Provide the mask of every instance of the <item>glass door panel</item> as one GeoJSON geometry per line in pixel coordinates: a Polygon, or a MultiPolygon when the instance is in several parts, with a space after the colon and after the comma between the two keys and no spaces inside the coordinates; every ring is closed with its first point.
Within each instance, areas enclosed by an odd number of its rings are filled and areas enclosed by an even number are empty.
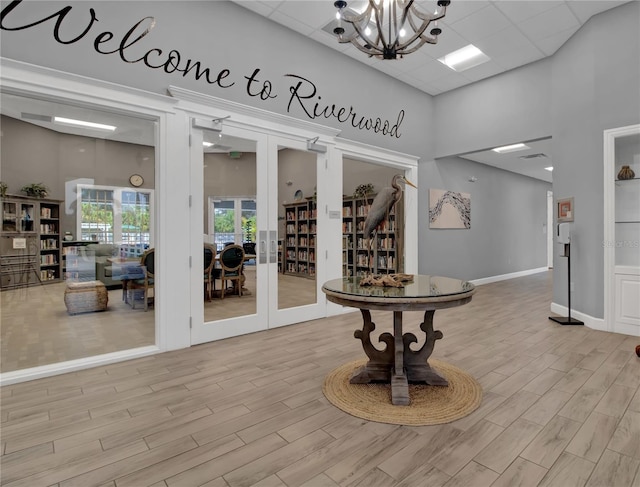
{"type": "Polygon", "coordinates": [[[142,254],[154,245],[154,194],[157,123],[153,120],[108,111],[103,107],[74,106],[61,100],[50,101],[1,92],[0,101],[3,138],[0,148],[3,181],[9,184],[9,193],[2,201],[2,227],[0,233],[0,332],[0,372],[6,373],[154,345],[156,325],[152,290],[147,289],[147,306],[141,306],[144,293],[126,293],[123,269],[130,264],[139,268],[142,254]],[[108,124],[116,129],[108,132],[58,124],[52,121],[55,116],[108,124]],[[25,180],[42,182],[48,189],[46,198],[26,197],[17,193],[25,180]],[[140,185],[132,189],[131,175],[136,175],[140,185]]]}
{"type": "Polygon", "coordinates": [[[260,287],[259,282],[266,277],[267,269],[257,265],[257,249],[256,236],[259,225],[266,225],[266,178],[260,171],[266,172],[266,165],[260,162],[265,156],[259,154],[259,147],[266,147],[266,137],[225,126],[223,133],[197,129],[192,129],[192,140],[199,140],[199,146],[192,149],[192,170],[196,176],[191,181],[200,187],[194,193],[200,203],[194,210],[195,225],[202,221],[203,228],[200,241],[192,248],[194,253],[192,268],[193,289],[192,293],[192,343],[200,343],[265,329],[267,325],[266,314],[266,282],[260,287]]]}
{"type": "Polygon", "coordinates": [[[279,221],[283,224],[279,226],[279,246],[283,249],[281,272],[278,279],[278,309],[292,308],[316,303],[317,299],[316,270],[317,236],[317,198],[316,194],[317,180],[316,174],[317,154],[300,150],[280,147],[278,151],[278,167],[279,181],[278,185],[279,221]]]}
{"type": "Polygon", "coordinates": [[[401,169],[345,158],[343,165],[343,192],[344,196],[342,206],[343,230],[343,276],[363,276],[370,273],[381,274],[404,272],[404,261],[403,252],[404,232],[402,203],[398,202],[390,213],[384,217],[384,221],[375,231],[373,240],[369,242],[363,232],[364,222],[367,216],[368,209],[376,194],[383,188],[390,187],[394,175],[403,173],[401,169]]]}

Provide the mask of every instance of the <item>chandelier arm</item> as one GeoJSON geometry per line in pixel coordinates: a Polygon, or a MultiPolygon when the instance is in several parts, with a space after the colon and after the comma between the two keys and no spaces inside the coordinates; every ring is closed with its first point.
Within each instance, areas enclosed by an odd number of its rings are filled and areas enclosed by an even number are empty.
{"type": "MultiPolygon", "coordinates": [[[[432,22],[445,17],[449,1],[441,0],[435,13],[423,12],[419,10],[414,0],[368,0],[367,8],[360,14],[351,15],[346,13],[341,19],[351,24],[355,32],[346,37],[341,33],[337,35],[340,43],[351,43],[359,50],[371,57],[376,57],[380,59],[394,59],[416,51],[426,43],[436,44],[440,28],[432,35],[424,33],[432,22]],[[405,28],[407,22],[413,31],[407,40],[401,41],[400,31],[405,28]],[[377,31],[374,39],[371,35],[365,33],[373,17],[377,31]]],[[[341,10],[346,6],[346,2],[335,1],[335,5],[341,10]]]]}
{"type": "Polygon", "coordinates": [[[357,48],[357,49],[363,52],[369,56],[370,57],[377,57],[382,56],[382,51],[376,46],[371,45],[371,48],[369,49],[359,44],[356,39],[355,39],[350,42],[357,48]]]}
{"type": "Polygon", "coordinates": [[[431,21],[435,21],[445,17],[447,6],[439,7],[440,11],[433,14],[426,12],[422,12],[414,5],[411,9],[413,14],[417,17],[424,21],[426,20],[431,21]]]}
{"type": "Polygon", "coordinates": [[[374,4],[374,0],[369,0],[369,6],[367,10],[370,11],[373,9],[376,26],[377,34],[377,39],[375,45],[382,53],[383,50],[377,45],[382,43],[383,49],[385,45],[386,47],[386,40],[384,34],[383,28],[384,12],[384,2],[379,10],[374,4]]]}
{"type": "Polygon", "coordinates": [[[399,47],[403,48],[410,45],[418,39],[424,37],[422,35],[428,26],[429,26],[430,22],[423,23],[419,26],[417,26],[412,16],[409,16],[408,19],[409,24],[413,30],[413,34],[406,40],[399,45],[399,47]]]}
{"type": "Polygon", "coordinates": [[[409,49],[406,49],[398,50],[398,55],[402,56],[413,53],[423,46],[426,41],[422,38],[421,39],[417,45],[409,49]]]}

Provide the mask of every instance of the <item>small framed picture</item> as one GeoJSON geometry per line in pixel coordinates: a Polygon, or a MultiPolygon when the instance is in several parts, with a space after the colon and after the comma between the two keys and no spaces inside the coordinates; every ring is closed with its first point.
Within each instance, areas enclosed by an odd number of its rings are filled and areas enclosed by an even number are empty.
{"type": "Polygon", "coordinates": [[[557,222],[570,222],[574,221],[574,201],[573,196],[569,198],[559,199],[557,201],[557,222]]]}

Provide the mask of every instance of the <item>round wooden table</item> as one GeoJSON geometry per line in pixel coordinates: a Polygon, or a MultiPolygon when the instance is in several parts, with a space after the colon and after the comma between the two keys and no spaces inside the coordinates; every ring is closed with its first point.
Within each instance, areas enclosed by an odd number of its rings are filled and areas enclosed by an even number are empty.
{"type": "Polygon", "coordinates": [[[435,341],[443,337],[442,332],[433,330],[433,317],[435,310],[460,306],[470,302],[475,291],[474,285],[468,282],[446,277],[423,275],[415,275],[412,282],[407,282],[402,288],[369,286],[360,286],[360,277],[354,277],[331,280],[325,283],[322,289],[329,301],[342,305],[360,309],[364,321],[362,330],[356,330],[353,335],[362,342],[363,349],[369,359],[367,363],[353,374],[350,383],[390,382],[392,390],[392,404],[397,405],[409,405],[408,383],[412,382],[443,386],[447,386],[448,382],[428,365],[428,359],[433,352],[435,341]],[[370,310],[393,311],[393,335],[387,332],[380,334],[379,341],[386,344],[383,350],[378,350],[371,342],[371,332],[375,329],[375,325],[371,320],[370,310]],[[418,341],[414,333],[402,333],[402,311],[424,311],[424,320],[419,327],[425,334],[425,342],[419,350],[415,351],[410,348],[410,344],[418,341]]]}

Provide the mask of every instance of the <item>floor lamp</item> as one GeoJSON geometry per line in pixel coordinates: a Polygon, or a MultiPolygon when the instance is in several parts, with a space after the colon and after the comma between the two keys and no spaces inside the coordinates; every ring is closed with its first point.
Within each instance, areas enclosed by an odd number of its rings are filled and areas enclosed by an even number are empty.
{"type": "Polygon", "coordinates": [[[558,226],[558,242],[563,244],[563,252],[559,255],[567,258],[567,275],[568,297],[568,317],[551,316],[549,319],[562,325],[584,325],[584,322],[571,317],[571,268],[570,263],[571,261],[570,252],[571,243],[569,223],[560,223],[558,226]]]}

